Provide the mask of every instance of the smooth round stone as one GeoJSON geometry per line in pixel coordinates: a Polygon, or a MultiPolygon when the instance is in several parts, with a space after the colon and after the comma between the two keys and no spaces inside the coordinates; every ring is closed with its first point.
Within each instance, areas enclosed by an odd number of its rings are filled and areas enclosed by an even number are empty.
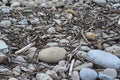
{"type": "Polygon", "coordinates": [[[1,9],[2,13],[7,14],[11,12],[11,8],[7,6],[2,6],[1,9]]]}
{"type": "Polygon", "coordinates": [[[98,65],[103,67],[108,68],[120,69],[120,59],[116,56],[108,52],[107,52],[100,50],[90,50],[88,53],[83,55],[83,57],[92,62],[98,65]]]}
{"type": "Polygon", "coordinates": [[[0,22],[0,26],[6,28],[7,28],[11,26],[11,21],[9,20],[3,20],[0,22]]]}
{"type": "Polygon", "coordinates": [[[98,77],[99,77],[100,80],[114,80],[112,77],[107,75],[100,72],[98,77]]]}
{"type": "Polygon", "coordinates": [[[72,78],[72,80],[80,80],[80,77],[78,71],[73,71],[72,78]]]}
{"type": "Polygon", "coordinates": [[[49,47],[51,48],[47,48],[40,51],[38,57],[41,61],[51,63],[55,63],[65,58],[65,56],[67,52],[64,48],[58,47],[49,47]]]}
{"type": "Polygon", "coordinates": [[[106,69],[102,72],[102,73],[107,75],[113,78],[114,80],[117,76],[117,71],[114,69],[108,68],[106,69]]]}
{"type": "Polygon", "coordinates": [[[97,72],[95,70],[88,68],[83,68],[82,70],[81,68],[80,75],[81,80],[96,80],[98,75],[97,76],[97,72]]]}
{"type": "Polygon", "coordinates": [[[21,5],[20,2],[14,2],[9,6],[13,8],[18,7],[21,5]]]}
{"type": "Polygon", "coordinates": [[[0,63],[4,61],[6,58],[7,60],[7,56],[4,54],[0,53],[0,63]]]}
{"type": "Polygon", "coordinates": [[[86,35],[87,38],[93,40],[96,38],[96,34],[92,32],[87,32],[86,35]]]}
{"type": "Polygon", "coordinates": [[[53,80],[48,74],[42,73],[37,73],[36,76],[36,80],[53,80]]]}
{"type": "Polygon", "coordinates": [[[106,0],[92,0],[92,1],[101,6],[105,6],[106,2],[107,4],[106,0]]]}
{"type": "Polygon", "coordinates": [[[115,55],[120,57],[120,46],[113,45],[115,46],[108,47],[105,49],[106,51],[114,54],[115,55]]]}
{"type": "Polygon", "coordinates": [[[56,31],[54,27],[50,27],[47,31],[47,33],[51,34],[56,33],[56,31]]]}
{"type": "Polygon", "coordinates": [[[13,77],[12,77],[7,80],[19,80],[13,77]]]}

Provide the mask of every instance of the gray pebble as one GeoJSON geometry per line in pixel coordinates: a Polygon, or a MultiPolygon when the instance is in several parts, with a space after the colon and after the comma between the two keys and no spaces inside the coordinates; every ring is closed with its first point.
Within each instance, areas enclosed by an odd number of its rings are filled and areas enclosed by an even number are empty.
{"type": "Polygon", "coordinates": [[[94,69],[87,68],[83,68],[82,70],[81,68],[80,75],[81,80],[96,80],[98,76],[96,71],[92,70],[94,69]]]}
{"type": "Polygon", "coordinates": [[[113,78],[107,75],[100,72],[99,75],[99,79],[102,80],[115,80],[113,78]]]}
{"type": "Polygon", "coordinates": [[[48,27],[47,33],[51,34],[56,33],[56,31],[54,27],[50,27],[49,29],[48,27]]]}
{"type": "Polygon", "coordinates": [[[80,77],[78,72],[77,71],[73,71],[72,76],[72,80],[80,80],[80,77]]]}
{"type": "Polygon", "coordinates": [[[8,47],[6,43],[2,40],[0,40],[0,53],[8,53],[8,47]]]}
{"type": "Polygon", "coordinates": [[[0,26],[6,28],[10,27],[12,23],[11,22],[10,20],[3,20],[0,22],[0,26]]]}
{"type": "Polygon", "coordinates": [[[92,50],[88,52],[89,53],[82,56],[84,57],[88,60],[98,65],[106,68],[110,68],[119,69],[120,67],[120,59],[116,56],[108,52],[107,52],[100,50],[92,50]]]}
{"type": "Polygon", "coordinates": [[[36,80],[53,80],[48,74],[42,73],[37,73],[36,76],[36,80]]]}

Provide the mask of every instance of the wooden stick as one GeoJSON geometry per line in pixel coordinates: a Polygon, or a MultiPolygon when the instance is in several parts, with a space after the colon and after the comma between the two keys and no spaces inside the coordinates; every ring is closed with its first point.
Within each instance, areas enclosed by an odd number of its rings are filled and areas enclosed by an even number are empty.
{"type": "Polygon", "coordinates": [[[15,52],[15,54],[19,54],[27,50],[35,44],[36,43],[31,43],[27,45],[19,50],[15,52]]]}
{"type": "Polygon", "coordinates": [[[72,75],[73,67],[75,60],[74,58],[71,62],[70,69],[69,70],[69,74],[68,74],[71,78],[72,75]]]}

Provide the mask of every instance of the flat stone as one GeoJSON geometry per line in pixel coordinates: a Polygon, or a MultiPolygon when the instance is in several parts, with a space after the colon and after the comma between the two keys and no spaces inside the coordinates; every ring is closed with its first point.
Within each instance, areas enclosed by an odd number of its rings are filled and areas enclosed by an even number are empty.
{"type": "Polygon", "coordinates": [[[109,68],[105,69],[102,73],[111,77],[114,79],[117,77],[117,71],[114,69],[109,68]]]}
{"type": "Polygon", "coordinates": [[[90,51],[91,49],[87,46],[81,46],[80,49],[82,51],[90,51]]]}
{"type": "Polygon", "coordinates": [[[98,76],[96,71],[92,69],[88,68],[83,68],[82,70],[81,68],[80,75],[81,80],[96,80],[98,76]]]}
{"type": "Polygon", "coordinates": [[[10,20],[3,20],[0,22],[0,26],[6,28],[10,27],[12,23],[11,22],[10,20]]]}
{"type": "Polygon", "coordinates": [[[47,73],[46,74],[50,75],[54,80],[55,78],[55,80],[59,78],[59,77],[55,71],[53,70],[49,70],[45,72],[47,73]]]}
{"type": "Polygon", "coordinates": [[[92,1],[101,6],[105,6],[106,2],[107,4],[106,0],[92,0],[92,1]]]}
{"type": "Polygon", "coordinates": [[[100,72],[98,77],[99,77],[100,80],[115,80],[113,78],[107,75],[100,72]]]}
{"type": "Polygon", "coordinates": [[[8,47],[6,43],[2,40],[0,40],[0,53],[8,53],[8,47]]]}
{"type": "Polygon", "coordinates": [[[4,54],[0,53],[0,63],[7,59],[7,56],[4,54]]]}
{"type": "Polygon", "coordinates": [[[115,46],[108,47],[105,49],[106,51],[112,53],[117,56],[120,57],[120,46],[113,45],[115,46]]]}
{"type": "Polygon", "coordinates": [[[37,73],[36,76],[36,80],[53,80],[48,74],[42,73],[37,73]]]}
{"type": "Polygon", "coordinates": [[[51,48],[47,48],[40,51],[38,57],[41,61],[51,63],[55,63],[65,58],[65,56],[67,52],[64,48],[58,47],[49,47],[51,48]]]}
{"type": "Polygon", "coordinates": [[[86,63],[82,64],[74,68],[74,70],[77,70],[78,71],[84,68],[92,68],[93,67],[93,63],[86,63]]]}
{"type": "Polygon", "coordinates": [[[80,80],[80,77],[78,72],[77,71],[73,71],[72,76],[72,80],[80,80]]]}
{"type": "Polygon", "coordinates": [[[46,44],[46,47],[54,47],[58,46],[58,43],[56,42],[50,42],[46,44]]]}
{"type": "Polygon", "coordinates": [[[2,6],[1,8],[1,12],[5,14],[9,14],[11,12],[11,8],[7,6],[2,6]]]}
{"type": "Polygon", "coordinates": [[[51,34],[56,33],[56,31],[54,27],[50,27],[47,31],[47,33],[51,34]]]}
{"type": "Polygon", "coordinates": [[[110,68],[119,69],[120,67],[120,59],[116,56],[108,52],[107,52],[100,50],[92,50],[87,53],[89,54],[84,54],[83,57],[92,62],[98,65],[106,68],[110,68]]]}

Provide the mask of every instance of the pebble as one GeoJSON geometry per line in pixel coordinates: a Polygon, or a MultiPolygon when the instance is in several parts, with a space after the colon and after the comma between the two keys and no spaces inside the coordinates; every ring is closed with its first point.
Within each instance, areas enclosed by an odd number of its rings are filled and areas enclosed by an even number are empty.
{"type": "Polygon", "coordinates": [[[107,4],[106,0],[92,0],[92,1],[101,6],[105,6],[106,2],[107,4]]]}
{"type": "Polygon", "coordinates": [[[28,67],[29,71],[32,72],[35,70],[35,66],[33,64],[29,64],[28,67]]]}
{"type": "Polygon", "coordinates": [[[58,43],[56,42],[50,42],[46,44],[46,47],[54,47],[58,46],[58,43]]]}
{"type": "Polygon", "coordinates": [[[19,80],[16,78],[12,77],[7,80],[19,80]]]}
{"type": "Polygon", "coordinates": [[[117,71],[114,69],[109,68],[105,69],[102,73],[111,77],[114,79],[117,77],[117,71]]]}
{"type": "Polygon", "coordinates": [[[18,24],[23,25],[28,25],[28,20],[26,19],[22,19],[22,20],[18,22],[18,24]]]}
{"type": "Polygon", "coordinates": [[[80,49],[82,51],[90,51],[91,49],[87,46],[81,46],[80,49]]]}
{"type": "Polygon", "coordinates": [[[10,7],[15,8],[20,6],[21,5],[20,2],[13,2],[10,6],[10,7]]]}
{"type": "Polygon", "coordinates": [[[31,25],[32,24],[36,24],[39,23],[39,18],[34,18],[30,20],[31,25]]]}
{"type": "Polygon", "coordinates": [[[1,12],[5,14],[9,14],[11,12],[11,8],[7,6],[2,6],[1,8],[1,12]]]}
{"type": "Polygon", "coordinates": [[[114,54],[115,55],[120,57],[120,46],[113,45],[113,46],[108,47],[105,49],[106,51],[114,54]]]}
{"type": "Polygon", "coordinates": [[[80,60],[76,60],[73,66],[74,68],[78,66],[82,63],[80,60]]]}
{"type": "Polygon", "coordinates": [[[28,53],[27,56],[29,60],[33,60],[35,56],[37,48],[36,47],[32,47],[26,52],[28,53]]]}
{"type": "Polygon", "coordinates": [[[92,32],[87,32],[86,35],[87,38],[91,40],[94,40],[96,38],[96,34],[92,32]]]}
{"type": "Polygon", "coordinates": [[[36,76],[36,80],[53,80],[48,74],[42,73],[37,73],[36,76]]]}
{"type": "Polygon", "coordinates": [[[118,21],[118,25],[120,26],[120,18],[118,21]]]}
{"type": "Polygon", "coordinates": [[[0,53],[8,53],[8,47],[6,43],[2,40],[0,40],[0,53]]]}
{"type": "Polygon", "coordinates": [[[48,27],[47,33],[50,34],[56,33],[56,31],[54,27],[50,27],[49,29],[48,27]]]}
{"type": "Polygon", "coordinates": [[[68,70],[65,66],[56,65],[53,69],[54,71],[59,73],[63,73],[68,70]]]}
{"type": "Polygon", "coordinates": [[[59,25],[63,24],[62,23],[61,21],[57,19],[53,19],[53,21],[57,23],[59,25]]]}
{"type": "Polygon", "coordinates": [[[66,39],[62,39],[59,41],[59,45],[61,46],[65,46],[70,42],[66,39]]]}
{"type": "Polygon", "coordinates": [[[66,66],[64,65],[68,62],[64,60],[60,60],[58,63],[58,65],[62,66],[66,66]]]}
{"type": "Polygon", "coordinates": [[[103,43],[103,48],[106,49],[108,47],[110,47],[110,45],[106,43],[103,43]]]}
{"type": "Polygon", "coordinates": [[[7,59],[7,56],[5,54],[1,53],[0,54],[0,63],[7,59]]]}
{"type": "Polygon", "coordinates": [[[99,77],[100,80],[115,80],[113,78],[107,75],[100,72],[98,77],[99,77]]]}
{"type": "Polygon", "coordinates": [[[40,51],[38,57],[41,61],[51,63],[55,63],[65,58],[65,56],[67,52],[64,48],[58,47],[49,47],[51,48],[47,48],[40,51]]]}
{"type": "Polygon", "coordinates": [[[78,72],[77,71],[73,71],[72,76],[72,80],[80,80],[80,77],[78,72]]]}
{"type": "Polygon", "coordinates": [[[81,68],[80,75],[81,80],[96,80],[98,76],[97,72],[95,70],[88,68],[83,68],[82,70],[81,68]]]}
{"type": "Polygon", "coordinates": [[[6,28],[10,27],[12,23],[11,22],[10,20],[3,20],[0,22],[0,26],[6,28]]]}
{"type": "Polygon", "coordinates": [[[14,60],[14,62],[19,64],[24,63],[27,61],[22,57],[24,56],[17,56],[14,60]]]}
{"type": "Polygon", "coordinates": [[[78,71],[84,68],[92,68],[93,67],[93,63],[85,63],[83,64],[82,64],[74,68],[75,71],[78,71]]]}
{"type": "Polygon", "coordinates": [[[0,66],[0,73],[6,72],[10,70],[9,69],[4,67],[5,66],[0,66]]]}
{"type": "Polygon", "coordinates": [[[89,54],[85,54],[82,56],[93,63],[97,64],[98,65],[106,68],[110,68],[119,69],[120,67],[120,59],[116,56],[108,52],[107,52],[100,50],[92,50],[87,53],[89,54]]]}
{"type": "Polygon", "coordinates": [[[55,78],[55,80],[59,78],[56,72],[52,70],[48,70],[47,72],[46,70],[46,74],[50,75],[54,80],[55,78]]]}

